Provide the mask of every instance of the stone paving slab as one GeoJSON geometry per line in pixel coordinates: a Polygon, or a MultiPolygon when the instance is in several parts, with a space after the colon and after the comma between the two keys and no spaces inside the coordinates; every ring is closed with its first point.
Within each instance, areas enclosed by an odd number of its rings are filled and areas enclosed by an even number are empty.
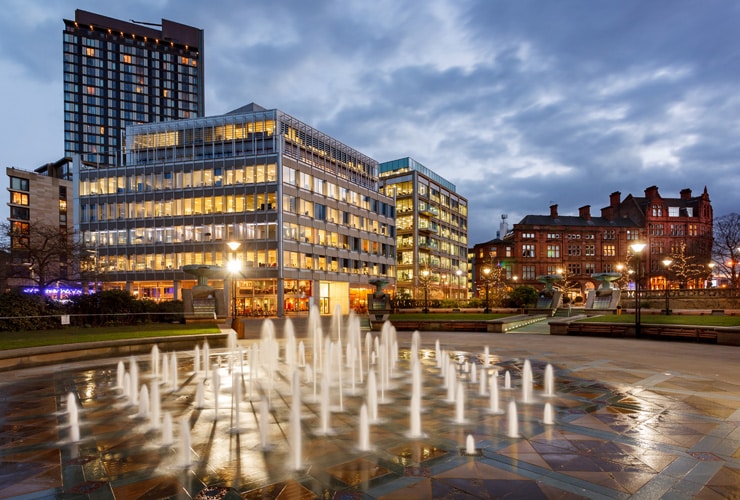
{"type": "MultiPolygon", "coordinates": [[[[342,408],[332,408],[330,432],[319,432],[321,409],[310,399],[312,388],[304,382],[302,466],[298,471],[287,467],[292,453],[289,435],[290,385],[283,373],[269,389],[271,404],[266,436],[269,446],[262,446],[260,400],[255,394],[269,391],[264,385],[243,393],[238,415],[230,407],[234,367],[223,350],[213,350],[210,361],[219,363],[222,380],[217,409],[214,395],[206,397],[203,408],[196,407],[198,382],[210,375],[194,373],[195,353],[178,352],[178,385],[173,391],[157,377],[147,355],[134,358],[143,385],[158,385],[162,398],[162,412],[173,416],[175,442],[164,442],[165,431],[139,415],[140,409],[117,388],[116,358],[8,372],[0,384],[0,498],[54,498],[77,499],[118,498],[380,498],[727,498],[740,497],[740,349],[733,347],[615,339],[578,339],[522,334],[497,335],[427,332],[422,335],[423,385],[422,437],[409,438],[410,376],[408,357],[411,334],[398,333],[401,352],[396,375],[379,410],[379,422],[370,425],[371,450],[358,450],[357,420],[363,391],[347,395],[342,408]],[[433,345],[437,339],[450,352],[480,363],[484,346],[489,346],[489,366],[477,365],[481,371],[510,372],[513,389],[500,388],[501,407],[514,400],[517,404],[518,437],[509,437],[508,415],[491,415],[488,398],[467,375],[465,419],[459,423],[435,363],[433,345]],[[71,392],[80,405],[80,441],[71,442],[67,398],[71,392]],[[532,401],[523,402],[520,387],[524,360],[532,362],[535,394],[532,401]],[[177,424],[184,416],[191,428],[190,462],[183,466],[177,424]],[[543,370],[549,362],[555,368],[555,395],[543,396],[543,370]],[[543,406],[548,401],[555,409],[555,425],[543,423],[543,406]],[[465,453],[467,435],[474,437],[475,454],[465,453]]],[[[257,340],[239,341],[246,351],[257,340]]],[[[250,377],[241,378],[248,390],[250,377]]]]}

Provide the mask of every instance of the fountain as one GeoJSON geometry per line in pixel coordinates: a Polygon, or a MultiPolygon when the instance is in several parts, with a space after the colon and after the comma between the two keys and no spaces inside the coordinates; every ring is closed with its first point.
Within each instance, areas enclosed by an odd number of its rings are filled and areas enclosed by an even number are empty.
{"type": "Polygon", "coordinates": [[[71,392],[67,396],[67,409],[69,417],[70,437],[70,441],[75,442],[80,441],[79,411],[75,394],[71,392]]]}
{"type": "Polygon", "coordinates": [[[621,273],[610,272],[592,274],[591,277],[601,284],[597,290],[589,290],[586,299],[585,309],[590,310],[616,310],[619,305],[621,297],[621,291],[612,287],[611,283],[618,280],[622,277],[621,273]]]}
{"type": "MultiPolygon", "coordinates": [[[[148,383],[133,391],[140,374],[136,358],[129,357],[129,372],[118,372],[112,393],[119,394],[122,384],[139,401],[120,410],[130,412],[130,418],[148,419],[140,432],[161,447],[158,455],[166,467],[186,470],[190,474],[200,474],[202,470],[220,470],[222,477],[233,477],[234,486],[248,482],[232,464],[263,461],[275,481],[298,477],[322,463],[322,449],[333,456],[372,455],[376,449],[370,426],[391,427],[378,432],[385,454],[389,443],[401,436],[404,447],[411,441],[428,447],[427,440],[438,443],[437,423],[445,419],[461,426],[478,425],[477,418],[487,418],[486,428],[492,435],[520,438],[516,403],[510,400],[507,419],[497,417],[505,413],[500,407],[498,369],[515,368],[517,364],[500,365],[490,357],[487,346],[485,354],[446,350],[436,341],[433,354],[423,349],[419,334],[412,335],[410,345],[400,357],[394,329],[387,323],[379,335],[368,333],[362,343],[360,329],[335,325],[332,335],[323,336],[318,321],[315,331],[306,331],[306,344],[298,343],[289,325],[281,347],[271,321],[264,321],[259,339],[246,348],[235,343],[211,356],[207,343],[196,347],[191,353],[171,352],[161,355],[153,348],[149,366],[143,361],[141,370],[148,383]],[[425,376],[434,376],[435,384],[423,384],[425,376]],[[220,413],[231,406],[231,419],[220,413]],[[157,373],[168,379],[166,383],[157,379],[157,373]],[[332,422],[332,412],[343,413],[332,422]],[[351,396],[341,397],[351,386],[351,396]],[[316,386],[321,393],[311,398],[316,386]],[[409,431],[396,432],[401,425],[409,431]]],[[[531,365],[525,360],[522,381],[523,401],[531,402],[531,365]]],[[[473,437],[468,435],[464,453],[471,457],[479,456],[473,437]]],[[[506,387],[511,390],[511,373],[506,369],[506,387]]],[[[551,417],[542,420],[549,426],[551,417]]],[[[463,435],[463,426],[456,431],[463,435]]]]}
{"type": "Polygon", "coordinates": [[[466,438],[466,443],[465,454],[468,455],[475,455],[476,453],[475,442],[474,437],[470,434],[468,434],[466,438]]]}
{"type": "Polygon", "coordinates": [[[533,382],[531,365],[530,361],[526,359],[523,364],[522,377],[522,402],[526,404],[532,402],[532,386],[533,382]]]}
{"type": "Polygon", "coordinates": [[[544,382],[544,396],[549,397],[554,396],[554,371],[552,366],[549,362],[545,367],[544,382]]]}
{"type": "Polygon", "coordinates": [[[189,418],[187,415],[183,415],[180,419],[179,424],[179,435],[180,439],[179,456],[178,466],[182,468],[188,468],[191,464],[191,436],[189,422],[189,418]]]}
{"type": "Polygon", "coordinates": [[[392,310],[390,302],[390,296],[383,291],[383,289],[389,282],[388,280],[380,279],[375,279],[368,282],[377,288],[373,293],[367,295],[367,299],[368,309],[371,321],[379,325],[388,320],[388,318],[392,310]]]}
{"type": "Polygon", "coordinates": [[[455,404],[456,411],[455,412],[455,423],[460,424],[466,423],[465,416],[465,388],[464,383],[460,382],[457,384],[457,388],[455,404]]]}
{"type": "Polygon", "coordinates": [[[547,402],[544,407],[544,411],[543,422],[546,425],[552,425],[554,424],[553,409],[551,403],[547,402]]]}
{"type": "Polygon", "coordinates": [[[213,321],[219,316],[226,316],[226,311],[223,290],[216,290],[208,284],[209,279],[216,278],[223,278],[225,272],[220,266],[197,264],[182,266],[182,271],[187,274],[194,275],[197,279],[197,284],[191,289],[183,289],[182,292],[186,321],[201,321],[206,320],[213,321]]]}
{"type": "Polygon", "coordinates": [[[508,410],[507,414],[508,422],[508,426],[507,437],[512,438],[519,438],[518,424],[517,407],[516,402],[512,400],[508,404],[508,410]]]}
{"type": "Polygon", "coordinates": [[[421,379],[421,365],[417,357],[416,359],[412,359],[412,388],[410,404],[410,431],[409,436],[412,438],[417,438],[422,437],[421,414],[421,388],[422,384],[421,379]]]}
{"type": "Polygon", "coordinates": [[[562,300],[562,292],[553,288],[553,284],[564,279],[560,274],[547,274],[543,275],[537,276],[537,280],[545,284],[545,288],[540,293],[536,304],[535,311],[530,310],[530,313],[541,311],[551,315],[555,312],[560,305],[562,300]]]}
{"type": "Polygon", "coordinates": [[[359,432],[359,438],[358,449],[361,451],[370,451],[369,420],[367,406],[366,404],[362,404],[360,411],[359,432]]]}
{"type": "Polygon", "coordinates": [[[495,373],[491,375],[490,387],[489,402],[489,413],[495,415],[502,414],[503,412],[499,406],[498,376],[499,374],[495,373]]]}

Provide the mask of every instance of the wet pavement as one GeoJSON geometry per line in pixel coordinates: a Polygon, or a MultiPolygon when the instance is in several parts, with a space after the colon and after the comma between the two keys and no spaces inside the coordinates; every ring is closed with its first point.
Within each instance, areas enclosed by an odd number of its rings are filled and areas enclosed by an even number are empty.
{"type": "MultiPolygon", "coordinates": [[[[176,376],[154,367],[147,355],[134,359],[139,382],[161,392],[161,414],[172,418],[173,430],[119,387],[118,363],[122,361],[129,374],[132,359],[112,359],[2,373],[0,388],[0,498],[128,499],[193,498],[381,498],[739,498],[740,486],[740,347],[621,339],[571,338],[532,334],[430,333],[422,334],[421,436],[410,437],[411,373],[408,359],[411,334],[398,332],[399,360],[378,407],[378,420],[369,425],[369,450],[360,450],[358,424],[366,380],[351,387],[349,371],[344,372],[342,397],[333,396],[328,429],[322,429],[322,412],[316,387],[302,376],[301,443],[297,460],[290,427],[291,385],[282,363],[273,382],[256,384],[225,351],[211,350],[209,364],[217,364],[221,383],[217,392],[208,389],[214,370],[195,370],[201,359],[197,352],[177,352],[176,376]],[[455,361],[465,394],[464,415],[450,398],[433,350],[436,340],[455,361]],[[506,410],[510,401],[516,402],[516,437],[512,437],[510,415],[491,413],[490,387],[480,389],[480,373],[498,371],[500,408],[506,410]],[[79,440],[74,440],[67,402],[70,392],[79,405],[79,440]],[[533,396],[525,397],[522,389],[524,360],[532,364],[533,396]],[[554,367],[554,395],[545,395],[544,374],[547,363],[554,367]],[[554,410],[554,424],[545,424],[544,407],[549,402],[554,410]],[[239,405],[233,408],[234,380],[240,387],[239,405]],[[467,369],[462,361],[476,362],[475,376],[467,369]],[[509,371],[512,389],[504,388],[504,374],[509,371]],[[473,436],[474,450],[467,450],[468,436],[473,436]]],[[[257,340],[242,340],[243,358],[248,359],[257,340]]]]}

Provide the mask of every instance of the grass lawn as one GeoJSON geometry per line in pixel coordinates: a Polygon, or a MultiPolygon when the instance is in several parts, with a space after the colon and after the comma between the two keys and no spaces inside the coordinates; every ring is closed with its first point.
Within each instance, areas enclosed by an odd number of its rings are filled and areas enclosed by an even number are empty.
{"type": "Polygon", "coordinates": [[[0,350],[4,350],[51,345],[89,342],[108,340],[145,338],[163,336],[189,335],[219,333],[220,329],[216,325],[206,324],[180,324],[152,323],[144,325],[113,327],[86,328],[80,327],[70,327],[61,329],[34,331],[0,332],[0,350]]]}
{"type": "MultiPolygon", "coordinates": [[[[660,324],[683,325],[731,326],[740,326],[740,316],[680,315],[647,315],[643,314],[641,317],[641,324],[660,324]]],[[[579,321],[583,322],[601,322],[624,323],[635,323],[635,318],[634,314],[622,314],[620,315],[608,315],[591,317],[579,321]]]]}
{"type": "Polygon", "coordinates": [[[399,320],[397,321],[407,320],[411,321],[424,320],[438,321],[453,320],[489,320],[512,316],[512,314],[474,313],[409,313],[407,314],[391,314],[389,317],[390,321],[399,320]]]}

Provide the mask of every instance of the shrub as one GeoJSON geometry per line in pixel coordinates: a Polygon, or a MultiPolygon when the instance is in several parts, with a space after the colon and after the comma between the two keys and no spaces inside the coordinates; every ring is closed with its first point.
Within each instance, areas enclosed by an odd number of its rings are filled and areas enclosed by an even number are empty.
{"type": "Polygon", "coordinates": [[[38,295],[32,295],[11,291],[0,295],[0,330],[41,330],[59,327],[58,315],[65,312],[53,306],[42,297],[38,295]]]}

